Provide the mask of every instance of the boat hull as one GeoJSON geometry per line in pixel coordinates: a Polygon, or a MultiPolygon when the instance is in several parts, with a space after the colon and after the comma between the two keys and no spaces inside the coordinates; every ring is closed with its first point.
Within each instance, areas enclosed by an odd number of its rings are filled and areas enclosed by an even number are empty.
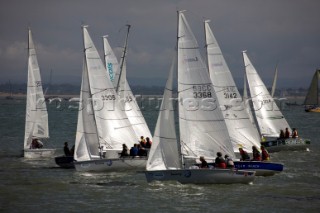
{"type": "Polygon", "coordinates": [[[309,108],[305,108],[305,111],[308,112],[320,112],[320,107],[311,107],[309,108]]]}
{"type": "Polygon", "coordinates": [[[268,162],[254,161],[234,161],[235,168],[243,170],[255,171],[256,172],[255,175],[258,176],[271,176],[282,171],[283,171],[283,164],[277,163],[268,162]]]}
{"type": "Polygon", "coordinates": [[[149,171],[145,171],[145,175],[148,182],[157,181],[175,181],[179,182],[183,184],[229,184],[240,183],[247,184],[253,182],[255,176],[255,172],[249,171],[240,170],[220,169],[182,169],[180,170],[167,170],[149,171]]]}
{"type": "Polygon", "coordinates": [[[75,168],[74,164],[74,160],[73,156],[57,156],[59,157],[55,157],[55,163],[59,166],[63,168],[75,168]]]}
{"type": "Polygon", "coordinates": [[[311,140],[300,138],[288,138],[286,139],[281,139],[269,140],[261,142],[261,146],[262,144],[268,151],[269,152],[288,151],[294,151],[303,150],[307,150],[309,147],[311,142],[309,141],[311,140]]]}
{"type": "Polygon", "coordinates": [[[125,158],[103,159],[92,160],[86,161],[75,161],[74,164],[77,171],[84,172],[94,172],[115,171],[136,171],[145,169],[147,161],[147,157],[125,157],[125,158]]]}
{"type": "Polygon", "coordinates": [[[50,158],[54,157],[56,150],[57,149],[25,149],[23,150],[24,152],[24,157],[30,159],[49,158],[50,158]]]}

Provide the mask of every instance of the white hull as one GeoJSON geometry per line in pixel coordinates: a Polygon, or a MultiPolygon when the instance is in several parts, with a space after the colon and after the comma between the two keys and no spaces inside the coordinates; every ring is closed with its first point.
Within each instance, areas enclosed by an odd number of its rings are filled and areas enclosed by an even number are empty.
{"type": "Polygon", "coordinates": [[[286,139],[280,139],[268,140],[264,142],[261,142],[261,144],[265,146],[268,151],[269,152],[288,151],[293,151],[306,150],[309,148],[310,144],[310,140],[305,139],[301,138],[288,138],[286,139]]]}
{"type": "Polygon", "coordinates": [[[92,160],[86,161],[82,161],[74,162],[75,167],[77,171],[83,172],[87,172],[89,171],[94,172],[115,171],[133,171],[144,170],[146,166],[147,161],[147,157],[125,157],[125,158],[103,159],[92,160]]]}
{"type": "Polygon", "coordinates": [[[253,182],[255,176],[255,172],[251,172],[243,170],[237,170],[239,171],[227,169],[182,169],[180,170],[169,170],[147,171],[144,173],[148,182],[157,181],[176,181],[185,184],[191,183],[192,184],[227,184],[242,183],[247,184],[253,182]]]}
{"type": "Polygon", "coordinates": [[[55,156],[56,149],[26,149],[22,150],[24,151],[24,158],[32,159],[45,158],[51,158],[55,156]]]}

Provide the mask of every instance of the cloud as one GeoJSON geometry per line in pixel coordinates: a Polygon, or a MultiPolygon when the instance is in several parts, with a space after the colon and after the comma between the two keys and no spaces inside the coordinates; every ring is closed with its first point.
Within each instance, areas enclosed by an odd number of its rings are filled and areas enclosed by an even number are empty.
{"type": "Polygon", "coordinates": [[[27,1],[11,0],[3,0],[0,4],[0,23],[2,27],[0,35],[0,69],[3,79],[25,79],[26,61],[26,51],[27,27],[31,25],[37,50],[39,62],[45,79],[48,74],[48,70],[53,69],[56,80],[69,82],[74,79],[81,79],[81,74],[83,47],[81,28],[82,23],[88,24],[90,34],[98,50],[102,54],[102,35],[109,34],[111,46],[120,50],[123,45],[125,32],[124,27],[127,23],[132,25],[129,38],[128,65],[128,77],[166,78],[170,67],[173,51],[176,41],[176,9],[187,9],[186,16],[204,54],[204,43],[203,20],[209,18],[212,28],[234,77],[241,79],[243,75],[243,64],[241,51],[246,49],[263,80],[272,78],[275,65],[278,61],[281,69],[279,76],[279,85],[286,85],[285,77],[296,78],[298,88],[307,85],[299,83],[302,76],[301,70],[304,70],[304,78],[311,79],[315,68],[319,68],[320,30],[320,14],[318,10],[320,4],[319,0],[311,0],[304,2],[297,0],[271,0],[267,1],[259,0],[235,0],[223,1],[201,0],[197,1],[189,0],[164,0],[160,1],[142,0],[101,0],[89,1],[83,0],[51,1],[31,0],[27,1]]]}

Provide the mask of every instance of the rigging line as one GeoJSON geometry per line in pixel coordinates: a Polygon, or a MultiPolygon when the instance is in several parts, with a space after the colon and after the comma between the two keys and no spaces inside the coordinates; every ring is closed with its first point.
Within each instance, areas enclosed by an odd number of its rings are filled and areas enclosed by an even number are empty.
{"type": "MultiPolygon", "coordinates": [[[[99,139],[100,139],[104,142],[106,142],[102,145],[105,145],[106,143],[107,147],[108,148],[113,149],[113,148],[105,139],[100,136],[99,135],[99,139]]],[[[100,145],[101,147],[101,143],[99,143],[100,145]]]]}
{"type": "Polygon", "coordinates": [[[183,140],[180,140],[180,144],[182,144],[185,150],[189,155],[190,151],[194,156],[198,156],[197,155],[183,140]]]}

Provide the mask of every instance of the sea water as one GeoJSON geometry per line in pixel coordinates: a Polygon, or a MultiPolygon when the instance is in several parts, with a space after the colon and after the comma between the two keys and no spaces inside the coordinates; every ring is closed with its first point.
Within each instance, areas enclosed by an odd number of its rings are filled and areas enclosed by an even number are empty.
{"type": "MultiPolygon", "coordinates": [[[[283,109],[283,113],[291,126],[297,128],[300,136],[311,139],[312,143],[309,151],[280,152],[271,154],[272,161],[284,163],[284,171],[271,177],[257,177],[253,184],[247,185],[242,184],[220,185],[196,185],[188,184],[184,185],[174,182],[148,184],[143,173],[84,173],[78,172],[73,169],[63,169],[56,166],[53,159],[47,160],[27,160],[20,156],[23,145],[25,118],[25,100],[21,99],[10,100],[0,99],[0,212],[122,212],[131,213],[140,212],[269,212],[320,212],[320,154],[320,113],[306,113],[302,106],[291,106],[283,109]]],[[[68,141],[70,147],[74,144],[77,118],[77,111],[76,104],[68,101],[52,101],[48,106],[50,137],[49,146],[60,148],[61,154],[64,141],[68,141]]],[[[159,102],[149,107],[141,104],[143,114],[153,133],[158,113],[159,102]]]]}

